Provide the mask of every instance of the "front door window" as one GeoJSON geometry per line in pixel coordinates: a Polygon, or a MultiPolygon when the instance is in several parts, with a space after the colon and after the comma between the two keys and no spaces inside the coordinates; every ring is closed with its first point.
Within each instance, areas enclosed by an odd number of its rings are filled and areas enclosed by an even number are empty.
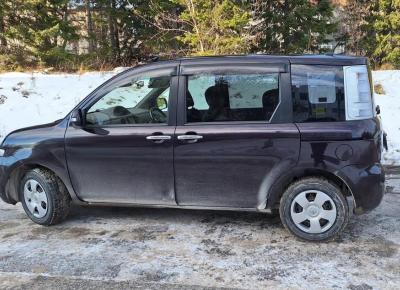
{"type": "Polygon", "coordinates": [[[162,77],[140,77],[112,89],[91,106],[87,112],[86,119],[87,126],[99,126],[122,125],[137,124],[160,123],[167,124],[168,114],[168,104],[170,88],[170,76],[162,77]]]}

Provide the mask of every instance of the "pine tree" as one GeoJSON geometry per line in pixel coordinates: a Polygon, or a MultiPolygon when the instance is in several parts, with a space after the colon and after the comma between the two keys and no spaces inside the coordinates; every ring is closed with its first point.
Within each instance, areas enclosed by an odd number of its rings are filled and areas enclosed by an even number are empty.
{"type": "Polygon", "coordinates": [[[248,40],[245,34],[246,26],[250,18],[250,14],[243,3],[239,1],[229,0],[176,0],[176,3],[182,7],[183,11],[180,13],[179,18],[183,33],[178,39],[189,48],[189,53],[202,55],[215,54],[225,54],[242,53],[248,51],[248,40]]]}
{"type": "Polygon", "coordinates": [[[251,23],[252,29],[255,39],[253,50],[268,53],[280,53],[284,54],[295,53],[314,52],[319,51],[320,45],[326,42],[326,37],[334,32],[336,28],[336,24],[332,21],[333,9],[329,0],[312,1],[308,0],[252,0],[253,14],[253,19],[251,23]]]}
{"type": "Polygon", "coordinates": [[[373,26],[375,33],[375,42],[376,40],[375,48],[373,55],[377,60],[378,64],[390,63],[392,65],[396,68],[400,68],[400,0],[379,0],[376,6],[375,19],[373,26]]]}
{"type": "Polygon", "coordinates": [[[73,26],[72,27],[66,16],[68,8],[69,0],[8,0],[4,0],[3,5],[8,13],[3,17],[4,31],[2,35],[6,40],[10,51],[15,51],[20,54],[24,54],[28,57],[33,58],[33,62],[38,61],[50,65],[55,64],[61,59],[65,57],[65,47],[67,42],[78,37],[73,26]]]}
{"type": "Polygon", "coordinates": [[[91,31],[90,38],[98,46],[95,53],[97,58],[105,61],[106,63],[116,65],[129,65],[146,58],[151,54],[160,52],[160,48],[171,49],[171,39],[175,36],[170,36],[157,25],[157,17],[166,10],[177,6],[168,0],[157,1],[135,0],[90,0],[91,6],[87,7],[88,0],[77,5],[84,6],[86,17],[86,30],[91,31]],[[90,21],[89,21],[89,7],[90,9],[90,21]]]}

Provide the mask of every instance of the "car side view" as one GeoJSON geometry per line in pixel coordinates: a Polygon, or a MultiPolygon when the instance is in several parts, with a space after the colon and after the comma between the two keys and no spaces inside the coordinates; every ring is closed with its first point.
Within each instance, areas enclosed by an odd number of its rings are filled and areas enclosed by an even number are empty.
{"type": "Polygon", "coordinates": [[[325,241],[333,238],[342,232],[352,214],[362,214],[378,206],[384,194],[384,171],[380,162],[384,138],[379,117],[374,107],[368,63],[364,57],[316,55],[288,56],[249,55],[243,56],[198,57],[156,62],[129,69],[107,81],[83,100],[64,118],[53,123],[21,129],[10,133],[0,146],[0,196],[6,203],[15,204],[20,202],[29,218],[36,223],[51,226],[67,218],[71,202],[82,205],[112,205],[248,211],[279,212],[282,223],[295,236],[307,241],[325,241]]]}

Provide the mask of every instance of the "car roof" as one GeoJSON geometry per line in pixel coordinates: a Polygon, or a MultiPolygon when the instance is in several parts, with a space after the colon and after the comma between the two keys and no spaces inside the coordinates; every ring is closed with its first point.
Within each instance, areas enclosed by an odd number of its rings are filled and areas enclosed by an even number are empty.
{"type": "Polygon", "coordinates": [[[210,56],[188,57],[178,59],[183,64],[201,63],[217,61],[220,62],[251,62],[282,62],[280,61],[288,62],[292,64],[315,64],[346,65],[367,64],[367,59],[364,57],[355,56],[339,55],[327,55],[315,54],[293,55],[277,55],[255,54],[251,54],[249,55],[234,55],[214,56],[210,56]]]}
{"type": "Polygon", "coordinates": [[[239,63],[244,66],[247,63],[261,63],[259,62],[272,63],[283,62],[293,64],[304,64],[327,65],[357,65],[368,64],[367,57],[342,55],[315,54],[293,55],[277,55],[255,54],[249,54],[247,55],[229,55],[207,56],[197,56],[178,58],[173,60],[159,61],[152,62],[148,64],[160,65],[160,66],[180,63],[182,65],[201,65],[226,64],[239,63]]]}

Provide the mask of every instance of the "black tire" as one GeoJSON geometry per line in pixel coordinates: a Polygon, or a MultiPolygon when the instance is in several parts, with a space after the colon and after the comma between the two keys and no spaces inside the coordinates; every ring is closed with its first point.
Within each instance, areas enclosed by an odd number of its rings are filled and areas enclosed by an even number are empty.
{"type": "Polygon", "coordinates": [[[29,218],[34,222],[38,224],[48,226],[60,223],[67,217],[70,209],[71,198],[67,190],[61,180],[51,172],[47,170],[39,168],[37,168],[27,172],[21,180],[19,188],[19,197],[25,211],[29,218]],[[30,211],[24,197],[24,186],[28,180],[33,180],[39,183],[39,184],[43,189],[47,198],[47,202],[46,206],[47,212],[43,217],[38,218],[30,211]]]}
{"type": "MultiPolygon", "coordinates": [[[[334,239],[337,235],[343,231],[347,224],[349,219],[349,207],[347,202],[339,187],[333,183],[324,178],[316,177],[306,177],[308,178],[303,178],[291,184],[282,195],[280,203],[280,217],[283,224],[287,230],[302,240],[319,242],[334,239]],[[292,218],[291,212],[293,200],[300,194],[304,192],[312,191],[313,190],[319,191],[324,193],[331,198],[336,208],[336,219],[326,231],[319,233],[310,233],[303,230],[296,225],[292,218]]],[[[300,211],[305,210],[300,207],[300,211]]]]}

